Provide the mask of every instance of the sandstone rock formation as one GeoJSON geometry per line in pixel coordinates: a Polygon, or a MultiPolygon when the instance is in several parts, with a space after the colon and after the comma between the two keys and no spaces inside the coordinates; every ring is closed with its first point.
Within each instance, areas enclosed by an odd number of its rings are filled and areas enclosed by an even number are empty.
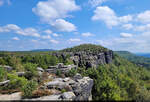
{"type": "Polygon", "coordinates": [[[91,93],[92,89],[94,82],[93,84],[93,79],[92,79],[88,77],[83,77],[79,74],[77,74],[72,78],[68,77],[64,78],[54,78],[52,81],[44,83],[42,87],[41,85],[41,89],[45,89],[52,90],[60,90],[60,92],[55,91],[57,92],[55,94],[55,92],[51,95],[47,96],[43,96],[38,98],[26,99],[22,99],[21,97],[21,93],[19,92],[8,95],[0,95],[0,99],[5,100],[22,100],[31,101],[35,100],[33,101],[54,100],[68,100],[83,101],[81,100],[87,101],[92,99],[92,95],[91,93]],[[62,90],[65,89],[65,92],[61,92],[61,90],[62,90]]]}
{"type": "Polygon", "coordinates": [[[70,55],[70,60],[72,60],[76,66],[77,65],[79,67],[83,67],[85,66],[86,68],[97,67],[98,67],[98,65],[104,64],[108,64],[112,63],[113,57],[113,51],[109,50],[108,51],[100,52],[93,52],[95,53],[91,52],[82,51],[76,52],[57,52],[52,54],[57,57],[61,56],[63,59],[66,59],[68,54],[69,57],[70,55]]]}
{"type": "Polygon", "coordinates": [[[76,70],[77,66],[73,64],[71,65],[64,65],[63,63],[59,63],[55,66],[49,66],[48,69],[44,70],[47,72],[52,73],[56,73],[58,69],[59,70],[62,72],[67,72],[73,68],[75,68],[76,70]]]}

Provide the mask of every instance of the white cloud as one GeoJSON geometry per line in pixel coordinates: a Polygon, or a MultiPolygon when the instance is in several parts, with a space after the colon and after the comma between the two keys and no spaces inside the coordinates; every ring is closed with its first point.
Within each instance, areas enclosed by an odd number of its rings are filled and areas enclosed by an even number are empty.
{"type": "Polygon", "coordinates": [[[95,35],[89,32],[87,32],[85,33],[80,34],[85,37],[88,37],[93,36],[95,35]]]}
{"type": "Polygon", "coordinates": [[[27,28],[25,29],[16,31],[16,33],[21,35],[28,36],[40,37],[40,35],[36,29],[32,28],[27,28]]]}
{"type": "Polygon", "coordinates": [[[34,12],[34,13],[41,17],[42,20],[48,22],[46,21],[51,21],[51,20],[60,18],[64,18],[68,16],[69,16],[68,13],[74,11],[79,10],[80,8],[77,4],[76,6],[75,0],[50,0],[46,1],[42,1],[38,2],[37,6],[31,10],[34,12]]]}
{"type": "Polygon", "coordinates": [[[49,35],[43,35],[42,38],[45,39],[51,39],[51,36],[49,35]]]}
{"type": "Polygon", "coordinates": [[[92,16],[92,20],[96,20],[95,21],[97,20],[104,21],[108,27],[110,27],[118,25],[117,17],[116,16],[114,11],[113,10],[106,6],[100,6],[102,7],[97,7],[95,11],[93,12],[95,13],[93,17],[92,16]]]}
{"type": "Polygon", "coordinates": [[[125,28],[123,29],[129,30],[133,28],[133,25],[131,24],[125,24],[121,26],[123,27],[121,28],[125,28]]]}
{"type": "Polygon", "coordinates": [[[16,25],[12,24],[8,24],[5,26],[0,27],[0,32],[9,32],[15,30],[13,31],[19,30],[21,30],[19,29],[21,28],[16,25]]]}
{"type": "Polygon", "coordinates": [[[60,42],[58,41],[53,39],[49,41],[52,43],[57,44],[60,42]]]}
{"type": "Polygon", "coordinates": [[[69,22],[64,20],[64,18],[69,17],[70,17],[69,13],[75,11],[80,10],[80,8],[77,4],[76,6],[75,0],[50,0],[46,1],[42,1],[38,2],[37,6],[31,10],[37,15],[40,16],[41,20],[42,21],[49,24],[57,29],[58,31],[67,32],[75,31],[76,29],[75,25],[69,22]]]}
{"type": "Polygon", "coordinates": [[[52,31],[48,29],[43,32],[47,34],[52,34],[52,31]]]}
{"type": "Polygon", "coordinates": [[[31,42],[36,43],[38,42],[38,40],[32,39],[31,42]]]}
{"type": "Polygon", "coordinates": [[[132,16],[130,15],[129,15],[118,17],[114,11],[110,8],[107,6],[99,6],[99,8],[98,6],[94,12],[94,16],[92,18],[93,21],[103,21],[109,28],[113,28],[111,27],[116,26],[123,23],[127,23],[132,20],[132,16]]]}
{"type": "Polygon", "coordinates": [[[137,15],[137,21],[141,22],[142,23],[150,23],[150,11],[148,10],[144,12],[137,15]]]}
{"type": "Polygon", "coordinates": [[[40,35],[36,29],[32,28],[27,28],[23,29],[18,26],[14,24],[8,24],[5,26],[0,27],[0,33],[8,32],[12,32],[17,34],[27,36],[40,37],[40,35]]]}
{"type": "Polygon", "coordinates": [[[69,42],[80,42],[81,40],[76,38],[73,38],[69,39],[69,42]]]}
{"type": "Polygon", "coordinates": [[[148,32],[144,32],[141,34],[137,34],[131,37],[113,37],[102,40],[99,41],[99,39],[97,42],[102,45],[104,45],[104,46],[113,50],[121,50],[135,52],[149,52],[150,50],[150,45],[149,47],[150,39],[149,41],[150,37],[150,31],[148,32]]]}
{"type": "Polygon", "coordinates": [[[0,0],[0,5],[1,7],[4,3],[4,1],[2,0],[0,0]]]}
{"type": "Polygon", "coordinates": [[[133,34],[127,33],[120,33],[120,36],[124,38],[129,38],[133,36],[133,34]]]}
{"type": "Polygon", "coordinates": [[[133,30],[136,31],[143,31],[141,32],[146,31],[150,31],[150,24],[146,24],[146,25],[135,26],[133,30]]]}
{"type": "Polygon", "coordinates": [[[4,5],[6,2],[9,6],[11,4],[10,0],[0,0],[0,6],[4,5]]]}
{"type": "Polygon", "coordinates": [[[128,22],[133,20],[133,17],[130,15],[126,15],[128,16],[123,16],[118,18],[121,23],[128,23],[128,22]]]}
{"type": "Polygon", "coordinates": [[[21,40],[17,37],[14,37],[11,39],[16,40],[21,40]]]}
{"type": "Polygon", "coordinates": [[[58,19],[51,25],[54,27],[58,30],[64,32],[69,32],[76,31],[76,26],[73,24],[62,19],[58,19]]]}
{"type": "Polygon", "coordinates": [[[56,37],[60,36],[59,35],[55,33],[51,34],[56,37]]]}
{"type": "Polygon", "coordinates": [[[95,7],[102,4],[103,3],[107,1],[108,0],[89,0],[88,3],[93,7],[95,7]]]}
{"type": "Polygon", "coordinates": [[[19,30],[21,28],[18,26],[13,24],[9,24],[5,26],[6,29],[15,30],[19,30]]]}

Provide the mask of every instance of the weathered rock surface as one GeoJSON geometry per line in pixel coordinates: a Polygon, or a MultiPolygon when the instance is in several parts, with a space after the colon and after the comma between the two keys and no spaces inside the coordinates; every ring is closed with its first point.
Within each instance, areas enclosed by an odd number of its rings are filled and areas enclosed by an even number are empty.
{"type": "Polygon", "coordinates": [[[21,100],[21,92],[16,92],[18,93],[14,93],[9,95],[0,95],[0,100],[6,101],[11,100],[21,100]]]}
{"type": "Polygon", "coordinates": [[[73,64],[71,65],[64,65],[63,63],[59,63],[55,66],[49,66],[48,69],[44,70],[49,73],[55,73],[59,70],[62,72],[67,72],[73,68],[75,68],[76,70],[77,66],[73,64]]]}
{"type": "Polygon", "coordinates": [[[5,66],[1,66],[9,72],[13,70],[14,69],[10,66],[4,65],[5,66]]]}
{"type": "Polygon", "coordinates": [[[0,95],[0,100],[18,100],[33,101],[33,100],[35,101],[48,100],[46,101],[51,100],[70,100],[68,101],[73,100],[80,101],[84,100],[85,101],[92,100],[92,99],[91,95],[92,96],[91,92],[93,85],[93,79],[92,79],[88,77],[83,77],[79,74],[77,74],[73,77],[75,78],[66,77],[68,78],[56,78],[49,82],[47,82],[42,86],[49,90],[56,90],[56,92],[57,93],[53,93],[52,95],[40,97],[39,98],[25,99],[21,99],[21,93],[19,92],[8,95],[0,95]],[[63,90],[64,88],[66,92],[61,93],[62,88],[63,90]],[[59,94],[57,91],[61,92],[59,94]]]}
{"type": "Polygon", "coordinates": [[[89,52],[81,51],[73,53],[74,52],[61,52],[53,53],[53,56],[54,54],[57,58],[58,57],[60,56],[64,59],[68,58],[65,56],[69,55],[71,60],[75,63],[74,64],[78,66],[79,67],[83,67],[85,66],[87,68],[94,67],[98,67],[98,65],[104,64],[108,64],[112,63],[113,55],[113,51],[109,50],[108,51],[100,52],[96,52],[92,53],[94,52],[89,52]]]}
{"type": "Polygon", "coordinates": [[[40,67],[37,67],[37,70],[43,72],[44,72],[44,69],[40,67]]]}
{"type": "Polygon", "coordinates": [[[82,76],[78,73],[73,77],[75,81],[80,80],[78,79],[82,79],[82,76]]]}
{"type": "MultiPolygon", "coordinates": [[[[66,89],[75,94],[75,97],[71,99],[76,100],[87,100],[91,99],[92,94],[91,93],[93,85],[93,79],[92,79],[88,77],[83,77],[83,79],[81,75],[77,73],[74,77],[73,79],[69,78],[63,78],[65,79],[61,78],[57,78],[52,81],[45,84],[47,87],[48,88],[56,88],[60,90],[65,89],[66,89]]],[[[69,93],[65,93],[63,97],[66,97],[64,96],[68,94],[69,93]]],[[[72,96],[74,96],[73,94],[72,96]]]]}
{"type": "Polygon", "coordinates": [[[76,96],[75,95],[73,92],[65,92],[59,97],[62,98],[64,100],[74,100],[76,96]]]}
{"type": "Polygon", "coordinates": [[[25,74],[25,72],[16,72],[16,74],[20,77],[24,76],[25,74]]]}
{"type": "Polygon", "coordinates": [[[6,85],[11,81],[9,80],[5,80],[7,81],[0,82],[0,86],[2,86],[6,85]]]}
{"type": "Polygon", "coordinates": [[[73,84],[73,89],[76,96],[75,100],[89,100],[89,98],[92,94],[91,93],[93,85],[93,80],[88,77],[84,77],[83,79],[79,79],[78,82],[78,84],[77,82],[74,86],[73,84]]]}
{"type": "Polygon", "coordinates": [[[49,96],[45,96],[38,98],[29,99],[25,99],[23,100],[30,101],[42,101],[40,100],[45,101],[50,101],[57,100],[61,100],[60,97],[62,95],[51,95],[49,96]]]}

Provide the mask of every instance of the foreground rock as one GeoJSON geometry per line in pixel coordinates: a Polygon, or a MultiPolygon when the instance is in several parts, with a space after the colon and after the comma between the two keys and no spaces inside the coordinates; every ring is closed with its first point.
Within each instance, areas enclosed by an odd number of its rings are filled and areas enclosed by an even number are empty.
{"type": "Polygon", "coordinates": [[[69,100],[84,101],[92,100],[92,93],[91,93],[93,85],[93,79],[92,79],[88,77],[83,77],[79,74],[78,73],[72,78],[69,77],[65,78],[56,78],[53,80],[44,84],[45,88],[50,89],[56,89],[61,91],[63,90],[68,91],[60,94],[48,96],[42,97],[37,99],[37,100],[42,99],[49,99],[50,97],[54,99],[54,100],[69,100]],[[54,98],[55,96],[55,99],[54,98]]]}
{"type": "Polygon", "coordinates": [[[14,93],[9,95],[0,95],[0,100],[6,101],[11,100],[21,100],[21,92],[16,92],[18,93],[14,93]]]}
{"type": "Polygon", "coordinates": [[[6,85],[11,81],[9,80],[5,80],[7,81],[0,82],[0,86],[2,86],[6,85]]]}
{"type": "Polygon", "coordinates": [[[16,72],[16,74],[20,77],[25,76],[25,72],[16,72]]]}
{"type": "Polygon", "coordinates": [[[39,100],[67,100],[71,101],[69,100],[81,101],[85,101],[92,100],[92,95],[91,93],[93,85],[93,79],[92,79],[88,77],[83,77],[79,74],[78,73],[72,78],[69,77],[65,78],[54,78],[52,81],[44,83],[42,87],[41,85],[41,89],[44,89],[42,88],[49,90],[56,90],[60,91],[52,94],[52,95],[40,97],[39,98],[25,99],[21,99],[21,95],[20,93],[16,93],[9,95],[0,95],[0,99],[5,100],[26,100],[28,101],[33,100],[37,101],[37,100],[41,101],[39,100]],[[7,98],[8,97],[10,98],[7,98]]]}

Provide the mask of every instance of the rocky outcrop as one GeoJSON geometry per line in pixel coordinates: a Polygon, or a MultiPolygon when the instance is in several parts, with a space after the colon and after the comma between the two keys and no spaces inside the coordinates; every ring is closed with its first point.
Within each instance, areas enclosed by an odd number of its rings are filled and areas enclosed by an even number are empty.
{"type": "Polygon", "coordinates": [[[40,67],[37,67],[37,70],[41,72],[44,72],[44,69],[40,67]]]}
{"type": "Polygon", "coordinates": [[[45,82],[45,86],[49,89],[56,89],[60,90],[65,89],[67,91],[69,91],[69,93],[63,93],[62,96],[61,94],[59,98],[62,98],[62,100],[65,99],[80,100],[87,100],[91,99],[92,94],[91,93],[93,85],[93,79],[92,79],[88,77],[83,77],[83,79],[81,75],[77,73],[73,78],[57,78],[50,82],[46,83],[45,82]],[[70,93],[72,94],[69,94],[70,93]]]}
{"type": "Polygon", "coordinates": [[[79,67],[84,67],[89,68],[98,67],[98,65],[107,64],[108,64],[112,63],[113,57],[113,51],[109,50],[108,51],[100,52],[96,52],[92,53],[94,52],[89,52],[81,51],[73,53],[74,52],[61,52],[53,53],[53,55],[57,56],[55,57],[60,57],[60,55],[63,59],[67,59],[67,55],[71,57],[70,58],[74,63],[76,65],[79,67]]]}
{"type": "Polygon", "coordinates": [[[0,95],[0,99],[7,100],[19,100],[34,101],[32,100],[36,101],[40,101],[47,100],[47,101],[52,100],[68,100],[83,101],[83,100],[85,101],[92,100],[92,95],[91,93],[93,85],[93,79],[92,79],[88,77],[83,77],[79,74],[77,74],[72,78],[68,77],[64,78],[55,78],[51,81],[50,82],[46,82],[42,85],[40,89],[42,90],[43,89],[52,90],[56,90],[52,95],[39,97],[40,98],[25,99],[21,99],[21,93],[19,92],[8,95],[0,95]],[[62,90],[66,90],[64,91],[62,93],[62,90]]]}
{"type": "Polygon", "coordinates": [[[55,66],[49,66],[48,69],[45,70],[46,72],[51,73],[56,73],[59,69],[61,72],[65,72],[63,73],[67,72],[73,68],[76,69],[77,67],[77,66],[73,64],[71,65],[64,65],[63,63],[59,63],[55,66]]]}
{"type": "Polygon", "coordinates": [[[73,85],[72,86],[73,89],[76,96],[75,100],[87,100],[85,101],[89,100],[92,94],[91,93],[93,85],[93,80],[88,77],[83,77],[83,79],[76,80],[79,82],[73,85]]]}
{"type": "Polygon", "coordinates": [[[0,65],[0,67],[4,68],[6,71],[10,72],[14,69],[10,66],[4,65],[0,65]]]}
{"type": "Polygon", "coordinates": [[[0,82],[0,86],[2,86],[6,85],[11,81],[9,80],[5,80],[7,81],[0,82]]]}
{"type": "Polygon", "coordinates": [[[16,72],[16,74],[20,77],[25,76],[25,72],[16,72]]]}

